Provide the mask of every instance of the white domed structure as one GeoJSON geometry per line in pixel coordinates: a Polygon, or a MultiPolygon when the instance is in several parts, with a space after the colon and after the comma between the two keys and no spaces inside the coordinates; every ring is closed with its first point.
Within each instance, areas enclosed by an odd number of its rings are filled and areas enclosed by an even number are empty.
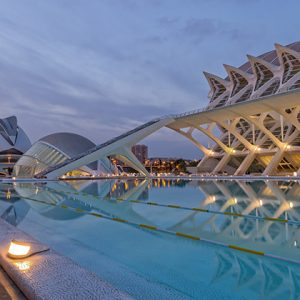
{"type": "MultiPolygon", "coordinates": [[[[85,152],[96,146],[92,141],[80,135],[72,133],[62,132],[48,135],[35,142],[32,146],[20,159],[14,168],[14,175],[18,177],[32,177],[46,169],[57,165],[75,156],[85,152]]],[[[70,175],[96,175],[98,172],[103,171],[105,164],[101,164],[96,161],[90,163],[87,165],[82,167],[77,170],[73,170],[70,175]]]]}
{"type": "Polygon", "coordinates": [[[12,171],[14,165],[19,159],[22,155],[25,152],[31,147],[31,143],[28,137],[22,129],[18,125],[16,116],[11,116],[11,117],[0,119],[0,174],[3,176],[10,175],[12,171]]]}

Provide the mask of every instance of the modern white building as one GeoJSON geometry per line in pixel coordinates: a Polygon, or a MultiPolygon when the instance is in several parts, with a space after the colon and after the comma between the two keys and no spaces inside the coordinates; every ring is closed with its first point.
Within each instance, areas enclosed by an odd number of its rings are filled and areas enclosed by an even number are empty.
{"type": "Polygon", "coordinates": [[[214,147],[207,152],[198,167],[199,171],[217,174],[222,173],[241,175],[248,173],[255,173],[267,175],[283,175],[298,172],[300,165],[300,138],[299,134],[300,98],[298,93],[300,86],[300,42],[285,46],[275,44],[275,49],[256,57],[248,55],[248,61],[239,68],[227,65],[223,65],[229,75],[224,79],[212,74],[204,73],[211,88],[209,96],[210,100],[207,110],[211,117],[207,120],[206,125],[198,123],[195,128],[202,126],[201,130],[215,142],[214,147]],[[221,113],[223,117],[219,118],[221,113]]]}
{"type": "Polygon", "coordinates": [[[25,152],[31,147],[31,143],[28,137],[22,129],[18,124],[16,116],[11,116],[11,117],[0,119],[0,176],[6,176],[11,174],[14,165],[19,159],[23,154],[25,152]]]}
{"type": "MultiPolygon", "coordinates": [[[[48,135],[35,142],[29,150],[25,153],[22,156],[14,166],[14,175],[17,177],[32,177],[50,167],[53,167],[71,158],[96,146],[92,141],[78,134],[62,132],[63,133],[56,133],[48,135]]],[[[95,161],[74,170],[68,171],[69,176],[95,175],[104,172],[111,172],[110,162],[103,159],[100,161],[95,161]]]]}
{"type": "Polygon", "coordinates": [[[204,155],[197,168],[197,173],[242,175],[246,174],[283,175],[300,174],[300,49],[300,41],[286,46],[275,44],[275,49],[256,57],[248,55],[248,60],[240,67],[225,65],[228,76],[224,78],[205,72],[205,76],[210,86],[209,103],[206,108],[180,114],[157,118],[106,142],[65,158],[36,171],[32,174],[37,177],[57,178],[71,171],[76,170],[93,162],[99,160],[107,161],[107,157],[112,155],[139,171],[142,175],[149,176],[148,172],[131,151],[132,146],[136,144],[149,135],[163,127],[169,128],[177,132],[194,144],[204,155]],[[202,141],[210,140],[210,146],[202,141]]]}

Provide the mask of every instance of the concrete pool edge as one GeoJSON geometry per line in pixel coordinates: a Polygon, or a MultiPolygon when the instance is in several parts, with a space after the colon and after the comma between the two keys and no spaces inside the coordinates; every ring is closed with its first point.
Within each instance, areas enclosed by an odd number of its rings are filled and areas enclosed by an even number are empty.
{"type": "Polygon", "coordinates": [[[100,299],[132,299],[129,295],[121,291],[114,287],[109,283],[101,279],[95,274],[81,267],[70,259],[59,254],[51,249],[45,252],[38,253],[27,258],[21,259],[11,259],[7,257],[7,251],[10,241],[13,239],[34,243],[41,246],[46,246],[27,234],[0,218],[0,239],[1,243],[0,256],[0,263],[5,271],[27,298],[32,299],[100,299]]]}

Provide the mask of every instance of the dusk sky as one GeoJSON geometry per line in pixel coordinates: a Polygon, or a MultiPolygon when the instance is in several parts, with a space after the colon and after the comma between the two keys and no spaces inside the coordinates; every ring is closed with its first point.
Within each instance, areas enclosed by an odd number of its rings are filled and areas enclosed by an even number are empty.
{"type": "MultiPolygon", "coordinates": [[[[0,14],[0,75],[1,117],[16,115],[20,124],[33,142],[49,133],[65,131],[79,133],[98,143],[120,134],[156,117],[172,113],[178,113],[206,106],[209,87],[201,71],[206,71],[222,76],[226,76],[223,64],[238,66],[245,62],[247,54],[258,55],[274,49],[274,43],[288,44],[299,40],[300,16],[300,1],[285,0],[283,6],[279,5],[282,1],[244,0],[130,0],[53,0],[49,1],[31,0],[22,1],[2,0],[0,14]]],[[[143,141],[150,147],[150,156],[180,156],[188,158],[197,158],[202,154],[188,141],[166,128],[143,141]]]]}

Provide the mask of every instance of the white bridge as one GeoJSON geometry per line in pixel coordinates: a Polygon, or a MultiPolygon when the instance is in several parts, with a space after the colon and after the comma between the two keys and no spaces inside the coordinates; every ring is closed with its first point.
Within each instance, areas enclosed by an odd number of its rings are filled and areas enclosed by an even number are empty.
{"type": "Polygon", "coordinates": [[[172,115],[153,120],[130,131],[95,147],[60,164],[48,168],[36,175],[36,177],[58,178],[68,172],[100,159],[105,160],[107,156],[113,155],[145,176],[149,176],[148,172],[131,151],[131,147],[146,137],[163,127],[169,128],[177,132],[189,140],[203,153],[203,157],[198,166],[198,173],[242,175],[249,173],[257,173],[265,175],[284,175],[296,173],[300,175],[300,42],[284,47],[277,44],[275,50],[257,57],[248,56],[249,61],[239,68],[225,66],[229,78],[223,79],[211,74],[204,73],[211,87],[210,102],[207,108],[177,115],[172,115]],[[213,147],[207,147],[202,141],[199,133],[211,140],[213,147]]]}

